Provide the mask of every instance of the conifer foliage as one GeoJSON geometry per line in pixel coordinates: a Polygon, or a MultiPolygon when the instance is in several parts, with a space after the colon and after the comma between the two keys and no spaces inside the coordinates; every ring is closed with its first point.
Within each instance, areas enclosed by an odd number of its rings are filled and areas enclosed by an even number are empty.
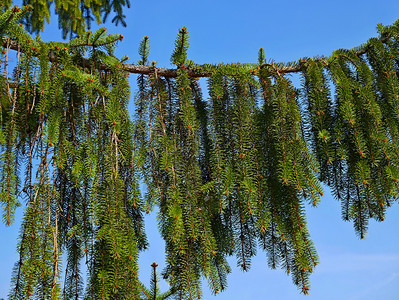
{"type": "Polygon", "coordinates": [[[81,265],[85,260],[89,270],[89,279],[85,294],[90,299],[138,298],[139,286],[137,276],[137,252],[146,246],[146,238],[144,234],[139,186],[135,176],[136,160],[133,150],[133,126],[128,113],[129,89],[126,73],[122,70],[120,61],[112,55],[116,42],[123,38],[119,35],[107,35],[104,27],[93,33],[88,32],[67,44],[55,43],[47,44],[31,38],[13,20],[28,10],[14,8],[1,13],[1,30],[11,38],[7,42],[7,46],[15,37],[21,50],[13,76],[14,87],[10,90],[8,79],[2,75],[2,128],[3,142],[1,163],[3,218],[7,225],[11,223],[19,195],[27,202],[18,249],[21,256],[14,269],[10,299],[26,299],[34,297],[44,299],[77,299],[84,294],[81,265]],[[65,283],[61,289],[59,284],[61,253],[66,257],[65,283]],[[100,64],[108,67],[106,71],[99,71],[100,64]],[[50,63],[49,54],[56,59],[50,63]],[[86,61],[86,65],[82,66],[82,58],[86,61]]]}
{"type": "MultiPolygon", "coordinates": [[[[54,0],[55,13],[58,15],[59,27],[62,31],[64,39],[69,34],[75,34],[82,35],[87,28],[90,28],[91,23],[94,21],[99,24],[106,21],[110,14],[115,13],[111,21],[117,25],[121,24],[126,27],[125,16],[122,11],[126,7],[130,7],[130,0],[114,0],[110,1],[106,0],[54,0]]],[[[52,0],[23,0],[21,5],[32,7],[32,12],[23,16],[21,20],[30,32],[38,32],[44,29],[46,23],[50,23],[50,15],[52,0]]],[[[1,6],[7,8],[12,5],[12,0],[2,0],[1,6]]]]}
{"type": "Polygon", "coordinates": [[[353,220],[356,233],[363,239],[370,218],[383,221],[386,208],[398,197],[399,163],[399,83],[398,79],[399,23],[379,29],[380,36],[354,49],[336,51],[329,57],[305,58],[290,64],[266,63],[264,51],[260,49],[258,62],[250,64],[197,65],[186,57],[189,44],[187,28],[179,29],[171,62],[178,67],[174,77],[159,75],[160,68],[149,62],[149,37],[143,37],[139,49],[141,73],[138,77],[134,117],[130,118],[127,108],[129,99],[128,66],[112,54],[122,35],[106,35],[104,28],[94,32],[86,32],[67,43],[45,43],[30,36],[17,22],[31,7],[2,9],[0,16],[0,36],[4,45],[0,59],[4,68],[0,77],[1,157],[0,163],[2,219],[9,226],[21,199],[26,205],[18,246],[19,259],[14,269],[9,299],[166,299],[201,299],[203,277],[215,294],[225,289],[230,268],[226,259],[234,255],[242,270],[247,271],[258,249],[265,250],[270,268],[283,267],[303,293],[308,293],[310,275],[318,263],[318,257],[306,226],[305,203],[316,206],[323,194],[322,183],[330,186],[341,203],[344,220],[353,220]],[[166,266],[161,275],[170,283],[170,290],[164,293],[159,291],[155,262],[149,289],[138,280],[137,254],[147,246],[142,217],[159,206],[159,229],[166,244],[166,266]],[[300,72],[303,84],[300,89],[294,87],[288,76],[288,72],[300,72]],[[198,76],[208,76],[207,97],[203,96],[198,76]],[[10,63],[10,49],[17,50],[17,61],[13,67],[10,63]],[[83,283],[82,266],[85,262],[88,270],[86,288],[83,283]],[[146,192],[142,198],[139,183],[146,184],[146,192]],[[61,266],[62,255],[67,265],[61,266]],[[62,269],[64,282],[60,283],[62,269]]]}

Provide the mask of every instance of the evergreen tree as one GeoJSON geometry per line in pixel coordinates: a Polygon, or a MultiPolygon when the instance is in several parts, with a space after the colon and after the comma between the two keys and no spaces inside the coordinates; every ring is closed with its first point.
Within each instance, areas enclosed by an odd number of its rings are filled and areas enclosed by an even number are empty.
{"type": "MultiPolygon", "coordinates": [[[[199,65],[188,59],[189,33],[184,27],[179,30],[171,60],[177,69],[159,68],[149,61],[149,38],[144,36],[139,47],[140,60],[138,65],[128,65],[113,55],[117,42],[124,38],[120,35],[106,35],[104,27],[92,32],[83,30],[85,24],[73,25],[59,12],[63,29],[79,32],[79,36],[64,43],[55,42],[45,43],[31,35],[18,24],[20,19],[47,15],[45,7],[11,7],[7,1],[0,11],[0,37],[3,45],[0,60],[6,67],[0,77],[0,117],[1,131],[0,188],[3,222],[10,226],[21,196],[26,204],[18,245],[19,259],[14,266],[9,299],[166,299],[199,299],[202,293],[201,280],[206,277],[214,294],[225,289],[230,268],[226,260],[234,255],[242,270],[248,270],[259,246],[266,251],[270,268],[281,267],[291,274],[294,282],[303,293],[307,294],[310,286],[309,277],[318,263],[318,256],[307,229],[304,203],[316,206],[323,194],[322,183],[330,186],[341,203],[344,218],[353,221],[356,233],[364,239],[370,217],[382,221],[387,207],[398,198],[399,163],[398,140],[399,84],[398,75],[399,21],[390,26],[379,26],[379,36],[354,49],[335,51],[330,57],[308,58],[291,63],[266,63],[263,49],[259,50],[259,62],[246,64],[199,65]],[[166,268],[161,273],[171,286],[169,291],[160,293],[155,262],[150,289],[138,280],[137,254],[148,246],[142,217],[155,206],[159,207],[159,228],[166,245],[166,268]],[[131,120],[127,108],[130,95],[127,72],[139,73],[135,98],[135,114],[131,120]],[[300,90],[295,87],[285,74],[299,72],[304,82],[300,90]],[[7,70],[9,53],[15,49],[18,60],[12,73],[7,70]],[[207,77],[209,100],[204,99],[198,77],[207,77]],[[60,284],[61,258],[64,253],[66,260],[64,282],[60,284]],[[87,287],[83,286],[82,262],[88,266],[87,287]],[[147,193],[141,198],[139,183],[146,183],[147,193]],[[337,91],[336,99],[331,95],[330,84],[334,84],[337,91]]],[[[125,5],[124,1],[114,1],[103,9],[96,1],[95,15],[125,5]]],[[[42,27],[44,18],[38,19],[31,29],[36,30],[42,27]]]]}

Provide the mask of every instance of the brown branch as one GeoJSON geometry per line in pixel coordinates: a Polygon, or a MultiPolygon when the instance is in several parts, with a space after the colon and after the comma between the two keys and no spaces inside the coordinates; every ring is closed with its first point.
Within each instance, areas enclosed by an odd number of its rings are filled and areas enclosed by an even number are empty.
{"type": "MultiPolygon", "coordinates": [[[[129,73],[142,74],[146,74],[146,75],[154,73],[156,68],[156,70],[158,76],[169,77],[177,77],[178,69],[159,68],[157,67],[141,65],[125,64],[122,65],[122,66],[124,70],[128,71],[129,73]]],[[[187,72],[188,76],[193,77],[211,77],[213,73],[205,71],[201,70],[192,70],[188,69],[187,72]]]]}
{"type": "MultiPolygon", "coordinates": [[[[128,64],[122,64],[123,69],[130,73],[139,74],[149,75],[154,73],[156,68],[157,76],[170,77],[177,77],[178,69],[159,68],[151,66],[128,64]]],[[[2,43],[3,47],[6,47],[8,41],[8,47],[13,50],[18,51],[24,52],[24,49],[21,48],[15,40],[10,40],[6,37],[2,37],[2,43]]],[[[187,72],[188,76],[196,78],[199,77],[212,77],[212,72],[201,70],[192,70],[188,69],[187,72]]],[[[284,67],[280,69],[276,69],[280,73],[292,73],[301,71],[301,66],[295,66],[293,67],[284,67]]],[[[49,51],[49,60],[52,62],[56,62],[57,58],[56,55],[53,51],[49,51]]],[[[90,67],[90,63],[88,59],[82,58],[82,65],[85,67],[90,67]]],[[[111,69],[105,65],[100,65],[99,68],[101,70],[106,70],[111,69]]]]}
{"type": "MultiPolygon", "coordinates": [[[[122,64],[123,69],[130,73],[147,75],[152,74],[156,71],[158,76],[169,77],[177,77],[178,69],[158,68],[159,67],[141,65],[127,64],[122,64]]],[[[271,66],[274,70],[280,74],[291,73],[296,73],[302,71],[302,67],[298,65],[287,67],[275,68],[273,64],[264,64],[264,66],[271,66]]],[[[24,52],[24,49],[21,49],[18,44],[15,40],[10,40],[6,37],[2,37],[1,43],[3,47],[7,47],[7,42],[9,49],[24,52]]],[[[198,69],[194,70],[187,69],[188,76],[196,78],[197,77],[212,77],[212,72],[202,70],[198,69]]],[[[52,50],[49,53],[49,58],[51,62],[55,62],[57,58],[56,54],[52,50]]],[[[367,51],[367,45],[365,47],[359,50],[355,53],[357,56],[365,54],[367,51]]],[[[90,61],[84,57],[82,60],[82,65],[85,67],[90,67],[90,61]]],[[[381,42],[385,43],[393,36],[389,35],[384,35],[386,36],[380,37],[381,42]]],[[[110,68],[105,65],[100,65],[99,68],[101,70],[109,70],[110,68]]]]}

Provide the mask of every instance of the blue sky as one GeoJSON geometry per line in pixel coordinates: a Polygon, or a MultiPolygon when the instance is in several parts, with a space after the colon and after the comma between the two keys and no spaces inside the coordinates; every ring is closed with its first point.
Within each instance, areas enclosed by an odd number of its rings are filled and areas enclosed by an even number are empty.
{"type": "MultiPolygon", "coordinates": [[[[138,61],[137,49],[141,38],[145,35],[150,36],[151,46],[150,60],[156,60],[158,66],[171,67],[170,58],[178,28],[186,25],[189,31],[191,43],[188,54],[189,58],[199,63],[238,62],[256,62],[258,49],[264,47],[267,59],[279,62],[289,62],[305,56],[330,55],[333,50],[340,48],[351,48],[360,44],[376,34],[376,23],[391,24],[399,17],[399,1],[316,1],[212,0],[191,1],[163,0],[131,0],[133,6],[126,12],[128,28],[123,28],[105,24],[111,33],[122,33],[125,37],[118,49],[118,55],[129,55],[131,64],[138,61]]],[[[234,258],[230,260],[233,271],[228,278],[229,286],[227,290],[215,297],[210,294],[204,281],[204,299],[326,299],[339,299],[358,300],[379,299],[390,300],[399,299],[399,238],[397,232],[399,225],[399,207],[396,202],[388,211],[385,222],[371,222],[366,240],[359,240],[355,235],[352,224],[341,220],[339,203],[327,191],[318,208],[307,208],[309,229],[319,254],[320,263],[311,277],[312,288],[309,296],[301,295],[288,276],[281,270],[268,270],[266,256],[261,251],[253,261],[251,270],[245,274],[236,268],[234,258]]],[[[0,226],[0,298],[6,298],[12,266],[17,259],[15,251],[19,226],[18,221],[11,227],[0,226]]],[[[143,281],[149,283],[150,264],[155,260],[161,268],[166,265],[163,260],[163,244],[157,232],[154,213],[147,218],[147,232],[152,247],[140,256],[140,275],[143,281]]],[[[44,40],[62,40],[56,25],[56,19],[52,19],[53,25],[47,28],[44,35],[44,40]]],[[[131,76],[133,94],[135,89],[135,76],[131,76]]],[[[20,207],[18,215],[23,214],[20,207]]]]}

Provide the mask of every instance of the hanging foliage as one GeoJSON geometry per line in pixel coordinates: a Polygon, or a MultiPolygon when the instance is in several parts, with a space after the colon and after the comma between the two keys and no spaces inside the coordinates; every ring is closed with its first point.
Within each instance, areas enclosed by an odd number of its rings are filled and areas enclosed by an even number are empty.
{"type": "Polygon", "coordinates": [[[380,27],[380,36],[353,50],[337,50],[329,57],[303,59],[291,64],[267,64],[261,48],[258,63],[245,64],[197,65],[186,57],[189,44],[187,28],[180,28],[171,59],[177,70],[162,69],[149,62],[149,37],[144,37],[140,44],[138,65],[127,65],[113,55],[114,50],[122,35],[105,35],[105,29],[85,33],[67,43],[45,43],[30,36],[15,22],[31,8],[15,8],[2,10],[0,17],[0,36],[3,42],[1,61],[4,67],[0,77],[1,100],[0,104],[1,132],[0,188],[3,220],[8,226],[12,223],[16,207],[23,201],[25,207],[18,247],[19,259],[14,269],[9,299],[79,299],[163,299],[172,295],[179,299],[200,299],[202,278],[206,278],[214,294],[227,288],[228,256],[236,256],[238,267],[247,272],[258,249],[265,250],[270,268],[281,267],[292,276],[294,283],[306,294],[310,288],[309,277],[318,263],[318,257],[306,225],[305,204],[317,205],[323,193],[322,184],[329,185],[342,204],[343,218],[353,220],[356,233],[364,239],[369,219],[384,220],[385,210],[398,197],[399,161],[399,120],[398,41],[399,22],[387,27],[380,27]],[[156,263],[153,264],[153,280],[149,289],[139,282],[137,260],[139,251],[148,247],[142,217],[156,206],[159,208],[159,228],[166,245],[166,267],[162,274],[171,286],[169,291],[160,294],[157,284],[156,263]],[[130,95],[127,71],[138,73],[134,117],[130,119],[127,108],[130,95]],[[286,74],[291,72],[300,72],[303,84],[301,89],[295,88],[286,74]],[[203,97],[198,77],[208,77],[207,97],[203,97]],[[10,49],[16,50],[18,61],[13,65],[9,64],[10,49]],[[82,263],[86,263],[88,271],[87,286],[83,284],[82,263]],[[146,191],[142,198],[139,186],[145,183],[146,191]],[[64,269],[60,263],[62,253],[66,257],[64,269]],[[64,282],[60,283],[62,269],[64,282]]]}
{"type": "MultiPolygon", "coordinates": [[[[130,0],[70,0],[66,1],[56,0],[55,1],[49,0],[21,0],[23,6],[29,6],[33,8],[31,13],[23,16],[20,21],[24,23],[29,32],[38,33],[44,29],[46,23],[50,23],[50,17],[51,5],[54,4],[55,12],[58,16],[59,27],[62,31],[64,40],[68,34],[72,37],[73,34],[82,35],[91,25],[95,20],[97,24],[105,22],[111,13],[115,14],[112,19],[112,23],[119,26],[119,23],[126,27],[125,15],[123,13],[123,9],[130,6],[130,0]]],[[[12,6],[12,0],[3,0],[0,4],[0,9],[8,8],[12,6]]]]}

